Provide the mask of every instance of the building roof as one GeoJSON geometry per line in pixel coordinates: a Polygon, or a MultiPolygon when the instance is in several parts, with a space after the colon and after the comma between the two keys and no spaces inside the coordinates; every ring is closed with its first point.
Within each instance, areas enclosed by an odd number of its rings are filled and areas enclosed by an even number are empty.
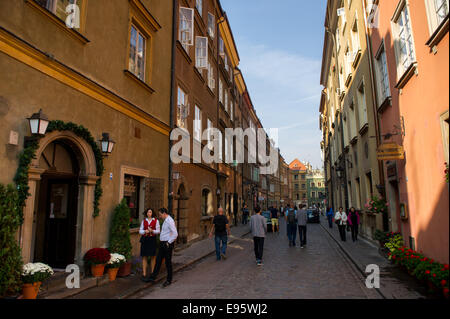
{"type": "Polygon", "coordinates": [[[307,169],[306,167],[300,160],[296,159],[289,164],[289,168],[292,170],[306,171],[307,169]]]}

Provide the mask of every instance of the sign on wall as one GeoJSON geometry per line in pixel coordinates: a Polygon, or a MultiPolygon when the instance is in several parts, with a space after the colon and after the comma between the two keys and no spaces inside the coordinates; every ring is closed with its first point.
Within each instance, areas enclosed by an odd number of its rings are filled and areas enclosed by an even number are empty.
{"type": "Polygon", "coordinates": [[[377,150],[377,159],[380,160],[397,160],[404,159],[404,155],[405,153],[403,147],[395,143],[387,143],[379,146],[377,150]]]}

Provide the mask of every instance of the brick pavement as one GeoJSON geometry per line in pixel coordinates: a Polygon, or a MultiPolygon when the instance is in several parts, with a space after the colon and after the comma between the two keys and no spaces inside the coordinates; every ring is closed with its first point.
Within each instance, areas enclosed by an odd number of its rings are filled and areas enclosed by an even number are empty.
{"type": "Polygon", "coordinates": [[[372,289],[367,289],[364,284],[364,279],[321,226],[317,224],[308,225],[308,243],[307,248],[289,247],[286,235],[285,222],[281,221],[280,234],[269,233],[265,241],[263,261],[263,266],[256,266],[253,250],[253,242],[250,235],[238,240],[229,246],[228,253],[228,259],[224,261],[216,261],[214,257],[209,257],[177,274],[172,285],[166,288],[156,285],[132,297],[134,298],[155,299],[201,299],[205,298],[218,299],[325,299],[381,299],[380,295],[372,289]]]}
{"type": "MultiPolygon", "coordinates": [[[[118,278],[113,282],[100,286],[91,288],[78,294],[69,296],[66,298],[75,299],[119,299],[126,298],[140,291],[141,290],[152,286],[152,283],[145,283],[140,280],[140,274],[133,274],[125,278],[118,278]]],[[[180,251],[175,251],[172,258],[175,280],[179,271],[198,261],[211,255],[215,255],[214,239],[205,239],[200,241],[196,242],[180,251]]],[[[231,228],[231,235],[229,239],[230,243],[232,243],[239,238],[249,233],[249,225],[239,225],[231,228]]],[[[157,279],[159,283],[166,278],[166,273],[163,269],[157,279]]],[[[45,298],[51,299],[53,297],[60,298],[60,295],[50,295],[45,298]]]]}
{"type": "Polygon", "coordinates": [[[393,264],[379,253],[379,247],[359,236],[358,241],[353,242],[351,238],[351,232],[347,232],[346,242],[342,242],[340,238],[337,226],[334,224],[332,229],[329,228],[327,220],[323,217],[320,223],[327,233],[333,237],[343,251],[351,260],[362,274],[368,265],[375,264],[380,267],[380,287],[379,291],[386,299],[414,299],[433,298],[433,296],[429,295],[426,288],[422,286],[413,278],[393,264]]]}

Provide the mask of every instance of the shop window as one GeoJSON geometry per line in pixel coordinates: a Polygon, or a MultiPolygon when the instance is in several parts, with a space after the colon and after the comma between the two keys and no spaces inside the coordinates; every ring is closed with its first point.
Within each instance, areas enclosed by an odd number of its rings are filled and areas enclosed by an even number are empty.
{"type": "Polygon", "coordinates": [[[124,193],[124,197],[130,210],[130,228],[134,228],[139,227],[140,223],[140,213],[142,208],[140,206],[140,191],[141,177],[125,174],[124,179],[124,187],[123,191],[124,193]]]}

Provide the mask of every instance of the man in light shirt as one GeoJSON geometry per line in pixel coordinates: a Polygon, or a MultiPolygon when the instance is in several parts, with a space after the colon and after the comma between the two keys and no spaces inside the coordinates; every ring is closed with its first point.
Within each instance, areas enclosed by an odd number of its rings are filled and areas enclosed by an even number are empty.
{"type": "Polygon", "coordinates": [[[155,282],[160,269],[162,263],[162,259],[165,259],[165,261],[167,272],[167,278],[162,287],[166,287],[171,284],[172,280],[172,255],[174,247],[174,243],[178,236],[178,233],[173,219],[168,213],[167,209],[161,208],[159,211],[159,215],[164,221],[162,225],[160,236],[160,241],[158,253],[155,268],[153,272],[150,277],[145,281],[150,282],[155,282]]]}

